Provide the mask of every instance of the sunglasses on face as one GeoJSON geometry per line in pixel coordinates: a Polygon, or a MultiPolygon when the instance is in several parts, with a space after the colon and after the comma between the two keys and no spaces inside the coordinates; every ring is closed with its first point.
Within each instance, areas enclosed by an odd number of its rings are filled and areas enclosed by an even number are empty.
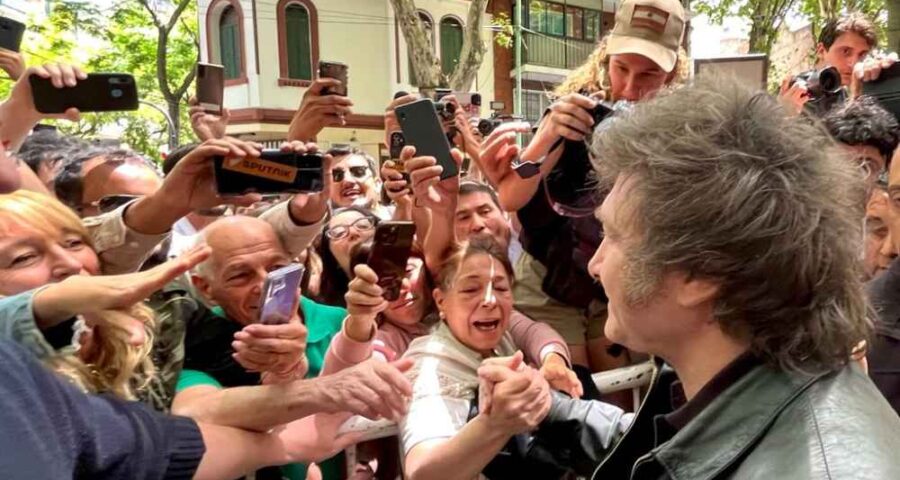
{"type": "Polygon", "coordinates": [[[102,197],[96,201],[81,205],[79,208],[80,211],[83,211],[89,207],[93,207],[98,209],[100,213],[108,213],[138,198],[138,195],[126,195],[109,195],[102,197]]]}
{"type": "MultiPolygon", "coordinates": [[[[353,178],[358,180],[362,180],[366,179],[369,175],[369,171],[368,167],[364,166],[353,166],[348,168],[349,174],[353,178]]],[[[347,172],[346,170],[340,169],[332,169],[332,175],[334,182],[342,182],[347,172]]]]}
{"type": "Polygon", "coordinates": [[[373,220],[367,217],[363,217],[347,225],[338,225],[331,228],[326,231],[325,234],[330,240],[339,240],[345,238],[349,233],[351,227],[355,229],[359,233],[371,231],[375,228],[375,224],[373,220]]]}

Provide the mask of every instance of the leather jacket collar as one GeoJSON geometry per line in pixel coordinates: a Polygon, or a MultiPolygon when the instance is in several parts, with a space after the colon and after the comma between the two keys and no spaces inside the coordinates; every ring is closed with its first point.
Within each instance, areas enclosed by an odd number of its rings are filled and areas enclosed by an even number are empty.
{"type": "Polygon", "coordinates": [[[790,375],[763,365],[756,367],[715,399],[689,423],[667,442],[655,448],[636,463],[632,478],[642,478],[639,472],[645,464],[657,462],[667,471],[672,479],[697,479],[714,478],[742,458],[765,433],[785,408],[822,376],[805,377],[790,375]]]}

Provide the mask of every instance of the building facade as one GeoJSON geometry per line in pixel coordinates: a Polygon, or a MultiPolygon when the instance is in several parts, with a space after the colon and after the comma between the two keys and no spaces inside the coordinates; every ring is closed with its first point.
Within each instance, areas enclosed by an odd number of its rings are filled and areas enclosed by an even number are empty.
{"type": "MultiPolygon", "coordinates": [[[[405,43],[388,0],[199,0],[198,7],[202,61],[224,65],[226,70],[225,104],[231,111],[229,134],[264,142],[284,139],[292,116],[316,72],[319,60],[343,62],[349,66],[349,95],[354,103],[354,114],[347,118],[347,126],[340,128],[326,128],[316,140],[325,147],[337,144],[357,146],[374,155],[384,155],[383,134],[383,112],[397,91],[416,91],[410,74],[405,43]]],[[[468,0],[417,0],[416,4],[433,37],[434,52],[449,68],[458,57],[462,41],[462,31],[469,7],[468,0]]],[[[493,50],[488,49],[472,90],[481,93],[485,99],[493,99],[493,50]]],[[[485,42],[491,41],[492,34],[486,27],[483,34],[485,42]]],[[[486,15],[484,26],[490,26],[490,16],[486,15]]]]}

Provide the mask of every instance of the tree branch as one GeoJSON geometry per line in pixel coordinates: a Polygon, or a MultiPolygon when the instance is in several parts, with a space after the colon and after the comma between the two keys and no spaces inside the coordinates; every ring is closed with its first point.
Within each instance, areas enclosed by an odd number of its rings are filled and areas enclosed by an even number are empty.
{"type": "Polygon", "coordinates": [[[451,75],[449,84],[454,90],[463,91],[469,89],[481,65],[486,48],[481,35],[484,15],[489,0],[472,0],[468,10],[467,21],[464,29],[465,33],[461,50],[459,62],[451,75]]]}
{"type": "Polygon", "coordinates": [[[187,8],[191,0],[181,0],[172,14],[166,26],[167,33],[170,33],[177,23],[185,9],[187,8]]]}
{"type": "Polygon", "coordinates": [[[148,0],[139,0],[139,2],[150,15],[152,18],[154,25],[158,28],[162,28],[163,26],[159,18],[156,13],[150,5],[148,0]]]}

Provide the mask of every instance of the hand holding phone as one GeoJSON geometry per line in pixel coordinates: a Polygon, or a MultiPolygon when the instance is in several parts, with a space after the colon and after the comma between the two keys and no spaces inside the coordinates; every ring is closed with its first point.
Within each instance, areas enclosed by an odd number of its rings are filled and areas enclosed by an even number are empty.
{"type": "Polygon", "coordinates": [[[292,264],[269,273],[264,283],[260,299],[259,314],[259,323],[268,325],[288,323],[296,313],[300,293],[299,288],[305,269],[301,264],[292,264]]]}
{"type": "Polygon", "coordinates": [[[20,52],[21,43],[26,29],[26,25],[15,20],[5,17],[0,17],[0,48],[14,52],[20,52]]]}
{"type": "Polygon", "coordinates": [[[269,193],[300,193],[321,192],[325,185],[323,166],[324,166],[324,155],[317,152],[301,154],[296,152],[273,149],[264,149],[259,158],[249,157],[214,157],[214,168],[217,191],[223,195],[240,195],[252,192],[264,194],[269,193]]]}
{"type": "Polygon", "coordinates": [[[224,67],[221,65],[198,63],[197,68],[196,97],[198,103],[204,112],[216,115],[222,115],[224,91],[224,67]]]}
{"type": "Polygon", "coordinates": [[[396,114],[407,144],[415,147],[417,156],[429,156],[434,157],[442,168],[441,179],[448,179],[459,175],[459,169],[456,162],[450,152],[450,145],[432,100],[427,98],[396,107],[396,114]]]}
{"type": "Polygon", "coordinates": [[[44,114],[62,114],[72,109],[84,112],[129,111],[138,109],[138,94],[136,84],[132,74],[106,73],[88,74],[82,78],[77,71],[69,75],[52,74],[45,69],[43,71],[32,70],[27,79],[30,84],[34,104],[37,111],[44,114]]]}
{"type": "Polygon", "coordinates": [[[327,88],[323,90],[322,95],[336,95],[344,97],[348,97],[348,65],[338,62],[320,61],[318,67],[318,74],[319,78],[331,78],[341,82],[341,87],[327,88]]]}
{"type": "Polygon", "coordinates": [[[383,290],[383,298],[388,301],[394,301],[398,299],[402,282],[406,274],[406,269],[412,246],[415,230],[414,222],[402,221],[388,221],[379,224],[376,230],[371,250],[366,263],[376,274],[378,278],[378,284],[383,290]]]}

